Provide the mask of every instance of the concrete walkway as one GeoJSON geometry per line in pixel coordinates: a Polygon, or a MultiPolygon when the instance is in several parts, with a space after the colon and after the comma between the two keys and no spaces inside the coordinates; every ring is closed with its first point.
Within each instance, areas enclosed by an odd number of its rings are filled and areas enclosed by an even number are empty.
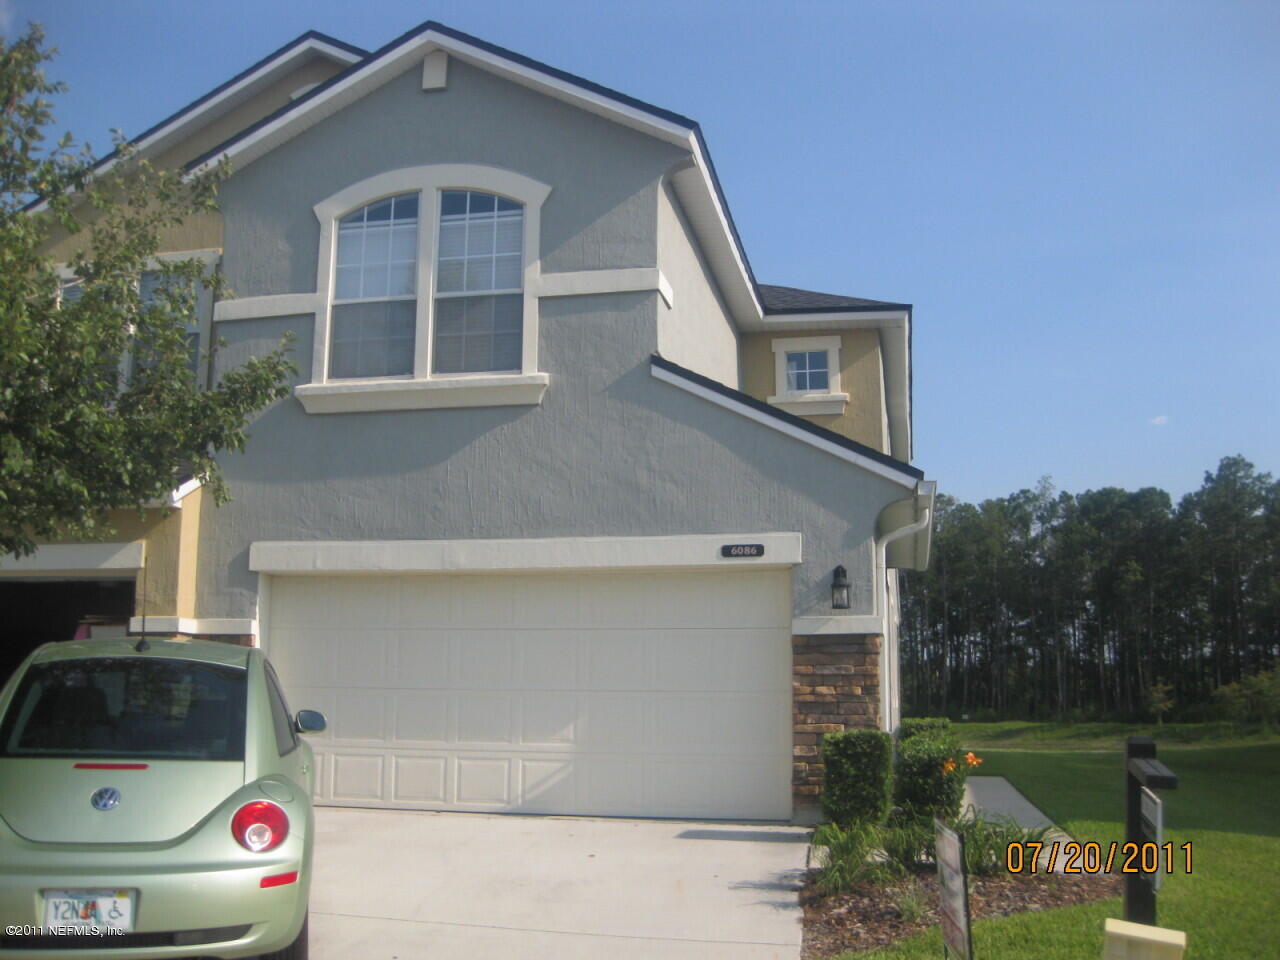
{"type": "MultiPolygon", "coordinates": [[[[1047,867],[1050,854],[1049,844],[1057,842],[1061,851],[1061,845],[1071,841],[1071,837],[1059,828],[1004,777],[988,776],[971,776],[966,780],[962,811],[975,809],[988,818],[1010,817],[1019,825],[1026,828],[1050,828],[1044,838],[1047,847],[1042,852],[1038,862],[1043,870],[1047,867]]],[[[1060,853],[1055,859],[1055,871],[1060,871],[1066,858],[1060,853]]]]}
{"type": "Polygon", "coordinates": [[[710,822],[566,818],[319,808],[316,812],[318,834],[311,904],[311,955],[314,960],[471,960],[488,957],[528,960],[638,960],[659,957],[677,960],[798,960],[802,930],[797,895],[805,861],[808,831],[798,827],[710,822]]]}

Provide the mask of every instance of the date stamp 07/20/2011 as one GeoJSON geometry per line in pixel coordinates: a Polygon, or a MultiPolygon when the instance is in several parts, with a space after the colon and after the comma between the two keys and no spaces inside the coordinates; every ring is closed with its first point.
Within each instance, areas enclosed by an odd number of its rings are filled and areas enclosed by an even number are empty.
{"type": "Polygon", "coordinates": [[[1081,874],[1154,874],[1162,871],[1170,875],[1180,867],[1188,875],[1192,873],[1192,843],[1187,842],[1176,847],[1171,841],[1160,844],[1152,842],[1138,843],[1113,841],[1105,846],[1096,842],[1010,842],[1006,849],[1006,868],[1010,874],[1053,872],[1060,865],[1059,872],[1081,874]]]}

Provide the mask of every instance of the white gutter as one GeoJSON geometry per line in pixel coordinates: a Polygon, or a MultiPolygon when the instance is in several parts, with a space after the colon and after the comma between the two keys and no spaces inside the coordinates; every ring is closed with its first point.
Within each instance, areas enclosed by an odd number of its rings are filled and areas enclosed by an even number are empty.
{"type": "MultiPolygon", "coordinates": [[[[892,732],[891,723],[899,697],[898,686],[899,665],[896,633],[891,646],[888,618],[887,548],[890,543],[925,530],[931,522],[932,512],[931,507],[924,507],[919,520],[888,532],[875,540],[874,574],[877,586],[873,592],[874,614],[879,618],[882,626],[881,677],[881,730],[892,732]]],[[[922,493],[918,484],[917,493],[922,493]]]]}

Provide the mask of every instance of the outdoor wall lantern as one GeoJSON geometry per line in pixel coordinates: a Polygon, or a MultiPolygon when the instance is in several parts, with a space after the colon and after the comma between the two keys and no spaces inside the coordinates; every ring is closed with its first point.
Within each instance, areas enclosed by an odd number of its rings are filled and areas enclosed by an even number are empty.
{"type": "Polygon", "coordinates": [[[837,609],[850,609],[850,585],[844,565],[839,565],[834,569],[832,581],[832,608],[837,609]]]}

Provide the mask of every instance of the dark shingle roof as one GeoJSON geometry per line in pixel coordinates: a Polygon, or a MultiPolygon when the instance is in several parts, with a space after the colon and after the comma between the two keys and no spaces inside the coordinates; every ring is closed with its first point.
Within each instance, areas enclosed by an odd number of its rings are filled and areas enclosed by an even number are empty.
{"type": "Polygon", "coordinates": [[[909,310],[911,305],[829,294],[776,285],[757,284],[766,314],[826,311],[909,310]]]}

